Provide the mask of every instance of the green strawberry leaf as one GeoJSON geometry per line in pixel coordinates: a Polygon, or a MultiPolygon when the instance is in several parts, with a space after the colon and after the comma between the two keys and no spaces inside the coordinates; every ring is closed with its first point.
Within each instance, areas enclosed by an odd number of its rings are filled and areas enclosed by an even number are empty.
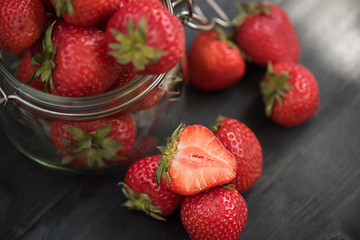
{"type": "Polygon", "coordinates": [[[157,148],[161,150],[162,154],[160,158],[159,166],[156,171],[156,181],[159,186],[160,182],[161,176],[164,176],[167,181],[171,182],[171,179],[168,173],[169,171],[169,164],[172,160],[174,155],[175,155],[178,150],[177,141],[181,133],[184,129],[185,128],[185,124],[180,124],[173,133],[171,137],[171,138],[168,139],[168,142],[166,147],[159,147],[157,148]]]}
{"type": "Polygon", "coordinates": [[[82,129],[78,127],[72,126],[62,126],[70,134],[72,139],[68,139],[62,138],[60,140],[66,147],[62,151],[67,153],[62,161],[65,163],[70,163],[77,158],[84,157],[85,165],[91,167],[95,165],[95,164],[99,167],[105,166],[104,159],[117,161],[117,160],[125,158],[117,155],[118,151],[125,148],[120,143],[113,139],[107,137],[111,130],[112,124],[108,124],[104,126],[91,133],[87,133],[82,129]]]}
{"type": "Polygon", "coordinates": [[[83,130],[81,128],[69,125],[65,125],[67,126],[63,126],[63,130],[64,128],[71,136],[75,141],[82,141],[89,138],[89,135],[83,130]]]}
{"type": "Polygon", "coordinates": [[[268,6],[271,3],[265,2],[262,3],[258,2],[245,2],[243,3],[237,3],[236,2],[235,7],[238,13],[232,21],[232,22],[234,26],[240,26],[249,15],[253,15],[254,14],[256,15],[261,14],[270,15],[270,10],[268,6]]]}
{"type": "Polygon", "coordinates": [[[128,200],[123,204],[121,205],[130,209],[131,210],[139,210],[144,212],[148,215],[158,220],[166,221],[164,220],[167,220],[158,214],[162,214],[162,210],[154,205],[149,195],[145,193],[140,193],[136,192],[123,182],[120,182],[117,184],[122,186],[122,191],[125,196],[128,200]]]}
{"type": "Polygon", "coordinates": [[[53,78],[52,74],[55,67],[54,58],[56,52],[56,48],[53,46],[52,41],[52,33],[53,27],[56,21],[55,20],[47,30],[46,30],[44,39],[42,41],[42,46],[43,50],[42,52],[35,55],[31,60],[31,64],[36,65],[41,65],[41,66],[35,73],[29,81],[30,83],[35,77],[39,77],[39,81],[45,82],[45,91],[49,91],[48,90],[50,84],[55,90],[55,86],[53,82],[53,78]]]}
{"type": "Polygon", "coordinates": [[[59,17],[64,13],[69,13],[71,16],[74,12],[72,4],[70,0],[56,0],[54,1],[55,5],[55,8],[57,17],[59,17]]]}
{"type": "Polygon", "coordinates": [[[114,37],[117,42],[108,45],[113,50],[107,53],[114,57],[117,61],[119,63],[123,65],[131,63],[133,64],[135,72],[140,71],[145,69],[147,65],[156,64],[161,57],[168,54],[168,52],[163,50],[154,48],[146,45],[146,41],[147,25],[145,17],[142,17],[138,23],[137,27],[135,27],[132,19],[129,20],[127,24],[127,34],[122,33],[114,29],[110,29],[110,31],[114,37]]]}
{"type": "Polygon", "coordinates": [[[222,120],[226,118],[226,117],[220,114],[220,116],[219,114],[215,122],[211,128],[210,128],[213,133],[214,131],[214,133],[218,131],[219,127],[220,127],[224,124],[221,123],[222,120]]]}
{"type": "Polygon", "coordinates": [[[265,106],[265,110],[266,116],[270,116],[275,102],[276,100],[281,106],[282,102],[282,98],[286,98],[286,92],[289,91],[293,90],[293,89],[290,84],[286,83],[290,78],[288,72],[283,72],[279,75],[274,71],[273,71],[271,62],[269,62],[268,65],[268,69],[266,75],[268,79],[268,81],[264,81],[260,83],[260,86],[262,94],[264,98],[265,106]]]}
{"type": "Polygon", "coordinates": [[[124,147],[114,140],[109,138],[104,138],[101,144],[101,148],[102,150],[101,155],[105,158],[111,160],[111,159],[115,159],[119,150],[124,149],[124,147]]]}
{"type": "Polygon", "coordinates": [[[112,124],[108,124],[96,130],[94,135],[95,139],[101,139],[105,137],[110,133],[112,126],[112,124]]]}

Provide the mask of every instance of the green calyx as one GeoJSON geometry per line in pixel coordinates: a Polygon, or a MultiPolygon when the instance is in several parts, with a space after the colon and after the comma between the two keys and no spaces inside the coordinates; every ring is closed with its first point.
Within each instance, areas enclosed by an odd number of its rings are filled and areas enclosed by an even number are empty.
{"type": "Polygon", "coordinates": [[[33,75],[29,81],[30,83],[35,77],[39,77],[39,81],[45,82],[45,91],[48,91],[50,84],[55,90],[55,87],[53,81],[53,71],[55,67],[54,58],[56,52],[56,48],[53,46],[52,39],[52,32],[55,21],[54,21],[49,28],[45,31],[45,36],[42,42],[42,47],[43,51],[42,52],[35,55],[31,60],[31,64],[34,65],[41,65],[41,66],[33,75]]]}
{"type": "Polygon", "coordinates": [[[178,143],[177,141],[181,133],[184,129],[186,127],[185,124],[180,124],[173,133],[171,137],[168,140],[167,146],[163,147],[163,146],[158,147],[162,154],[160,158],[159,166],[156,171],[156,181],[159,186],[160,182],[161,176],[164,176],[167,181],[171,182],[171,180],[169,174],[168,175],[169,169],[169,163],[171,163],[174,157],[174,156],[178,150],[178,143]]]}
{"type": "Polygon", "coordinates": [[[142,17],[139,22],[135,29],[134,24],[131,18],[128,22],[127,27],[127,35],[118,31],[114,29],[110,29],[110,30],[117,42],[109,44],[109,47],[113,50],[107,53],[115,58],[116,58],[117,62],[123,65],[131,63],[133,64],[135,72],[141,71],[145,69],[147,65],[155,64],[161,57],[168,54],[168,52],[150,47],[146,45],[146,39],[147,25],[145,17],[142,17]]]}
{"type": "Polygon", "coordinates": [[[232,36],[231,36],[222,29],[220,28],[215,28],[214,31],[216,31],[218,35],[216,37],[217,40],[221,41],[225,41],[231,49],[232,48],[237,48],[237,46],[234,41],[230,40],[232,39],[232,36]]]}
{"type": "Polygon", "coordinates": [[[59,17],[64,13],[70,13],[68,14],[72,15],[74,11],[73,9],[73,6],[70,0],[56,0],[54,1],[55,5],[55,8],[57,17],[59,17]]]}
{"type": "Polygon", "coordinates": [[[132,210],[137,210],[145,212],[147,215],[159,220],[165,221],[166,219],[160,216],[159,214],[161,214],[162,210],[154,205],[149,195],[145,193],[139,193],[132,190],[129,186],[122,182],[117,183],[122,186],[122,191],[126,198],[129,199],[122,205],[132,210]]]}
{"type": "Polygon", "coordinates": [[[235,5],[236,8],[238,13],[236,17],[233,19],[233,23],[236,27],[237,26],[241,25],[246,18],[250,15],[256,14],[262,14],[269,15],[270,13],[269,4],[271,3],[267,2],[262,2],[264,3],[256,2],[245,2],[243,3],[239,3],[235,5]]]}
{"type": "Polygon", "coordinates": [[[222,122],[221,121],[227,117],[221,116],[223,115],[218,115],[218,116],[215,122],[211,128],[210,128],[213,133],[216,133],[221,126],[223,126],[222,122]]]}
{"type": "Polygon", "coordinates": [[[112,125],[108,124],[93,132],[87,133],[78,127],[68,125],[63,127],[72,137],[71,141],[70,139],[61,138],[60,140],[66,147],[60,151],[66,152],[66,156],[63,157],[62,162],[66,164],[70,163],[74,160],[80,157],[84,158],[85,165],[88,167],[98,166],[99,167],[105,166],[103,159],[116,161],[122,159],[123,157],[117,155],[118,151],[125,148],[115,140],[105,137],[110,133],[112,125]]]}
{"type": "Polygon", "coordinates": [[[282,98],[287,97],[286,92],[289,91],[293,90],[293,89],[290,84],[286,83],[290,78],[288,72],[283,72],[279,75],[273,70],[271,62],[269,62],[267,71],[266,76],[268,79],[268,81],[264,81],[260,83],[260,86],[261,92],[263,96],[265,104],[265,110],[266,116],[270,116],[272,112],[273,106],[276,100],[281,106],[282,102],[282,98]]]}
{"type": "Polygon", "coordinates": [[[228,183],[230,184],[221,185],[220,187],[225,189],[230,190],[234,188],[236,188],[235,185],[236,184],[228,183]]]}

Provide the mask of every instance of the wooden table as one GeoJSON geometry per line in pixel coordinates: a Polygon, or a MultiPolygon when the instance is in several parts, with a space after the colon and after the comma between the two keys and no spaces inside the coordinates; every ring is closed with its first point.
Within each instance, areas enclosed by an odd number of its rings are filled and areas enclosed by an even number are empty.
{"type": "MultiPolygon", "coordinates": [[[[210,126],[219,114],[238,119],[248,125],[258,137],[263,147],[264,164],[262,177],[252,190],[243,195],[248,203],[249,217],[245,230],[240,238],[244,240],[294,239],[315,240],[335,239],[356,240],[360,239],[360,38],[360,2],[356,0],[339,1],[335,0],[280,0],[275,2],[285,9],[296,27],[302,48],[300,63],[306,66],[318,80],[321,96],[321,106],[317,116],[306,124],[292,128],[278,126],[265,117],[258,85],[266,69],[250,64],[243,80],[231,89],[214,93],[203,93],[191,88],[185,89],[182,99],[185,108],[179,121],[189,124],[198,123],[210,126]]],[[[50,240],[149,239],[188,239],[177,212],[165,222],[160,222],[146,216],[140,212],[130,211],[121,206],[125,199],[116,183],[123,180],[125,170],[111,175],[94,177],[84,176],[71,176],[53,172],[41,167],[20,153],[8,140],[0,129],[0,239],[50,240]]],[[[218,0],[220,4],[230,16],[234,15],[233,1],[218,0]]],[[[197,31],[186,29],[189,47],[197,31]]],[[[203,12],[211,14],[207,6],[202,6],[203,12]]],[[[204,1],[198,0],[201,5],[205,5],[204,1]]]]}

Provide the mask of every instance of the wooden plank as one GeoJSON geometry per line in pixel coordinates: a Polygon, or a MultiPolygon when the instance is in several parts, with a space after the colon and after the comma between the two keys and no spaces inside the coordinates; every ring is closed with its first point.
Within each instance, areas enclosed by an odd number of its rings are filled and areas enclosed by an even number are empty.
{"type": "Polygon", "coordinates": [[[19,239],[48,211],[73,187],[77,184],[78,179],[72,176],[61,175],[42,168],[20,153],[15,148],[4,135],[3,131],[0,129],[0,147],[0,157],[1,155],[0,167],[0,239],[19,239]]]}
{"type": "MultiPolygon", "coordinates": [[[[264,169],[263,176],[253,189],[244,195],[249,207],[249,217],[246,228],[240,239],[260,240],[265,239],[314,239],[318,240],[333,239],[360,240],[360,166],[358,162],[360,158],[360,108],[360,71],[358,65],[360,61],[360,34],[358,30],[360,8],[357,1],[314,0],[294,1],[276,1],[287,10],[298,31],[302,49],[300,62],[311,70],[319,82],[321,97],[321,107],[317,116],[309,122],[296,128],[284,128],[273,123],[265,117],[258,85],[265,72],[264,68],[249,64],[245,78],[232,89],[213,93],[204,93],[191,88],[184,91],[182,102],[184,106],[183,113],[179,121],[189,124],[200,123],[210,127],[219,114],[238,119],[248,125],[257,135],[263,147],[264,161],[264,169]]],[[[38,166],[14,149],[0,130],[0,225],[0,239],[22,239],[29,240],[48,239],[52,240],[133,239],[189,239],[182,226],[177,212],[165,222],[159,222],[139,212],[129,211],[120,205],[126,200],[115,183],[124,179],[124,171],[112,175],[100,177],[77,177],[53,173],[38,166]]],[[[234,15],[233,1],[217,1],[224,9],[234,15]]],[[[187,30],[188,48],[197,31],[187,30]]]]}
{"type": "Polygon", "coordinates": [[[264,176],[253,190],[246,195],[249,207],[249,221],[243,239],[315,239],[326,229],[330,226],[333,233],[339,233],[356,238],[360,236],[360,220],[356,217],[359,212],[359,202],[360,186],[352,183],[360,183],[360,171],[358,163],[360,156],[360,138],[348,137],[360,134],[360,127],[358,123],[360,119],[360,111],[355,111],[359,105],[360,97],[358,96],[332,121],[326,126],[326,130],[316,136],[306,144],[302,144],[296,153],[290,156],[278,156],[281,162],[286,161],[280,171],[276,172],[273,165],[273,171],[264,172],[264,176]],[[259,232],[258,226],[263,226],[259,232]],[[252,208],[254,212],[250,213],[252,208]]]}

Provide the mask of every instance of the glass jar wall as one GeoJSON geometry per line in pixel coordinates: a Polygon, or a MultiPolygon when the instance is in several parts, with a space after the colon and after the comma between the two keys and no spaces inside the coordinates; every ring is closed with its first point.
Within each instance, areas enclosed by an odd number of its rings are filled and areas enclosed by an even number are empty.
{"type": "Polygon", "coordinates": [[[72,173],[101,172],[114,170],[128,165],[133,161],[155,152],[158,145],[165,144],[165,140],[179,124],[177,120],[181,110],[180,98],[182,85],[182,74],[179,65],[167,73],[156,76],[148,76],[138,77],[120,88],[99,95],[88,97],[62,97],[39,91],[18,80],[10,69],[16,57],[0,52],[0,125],[17,148],[31,159],[42,165],[53,169],[72,173]]]}

